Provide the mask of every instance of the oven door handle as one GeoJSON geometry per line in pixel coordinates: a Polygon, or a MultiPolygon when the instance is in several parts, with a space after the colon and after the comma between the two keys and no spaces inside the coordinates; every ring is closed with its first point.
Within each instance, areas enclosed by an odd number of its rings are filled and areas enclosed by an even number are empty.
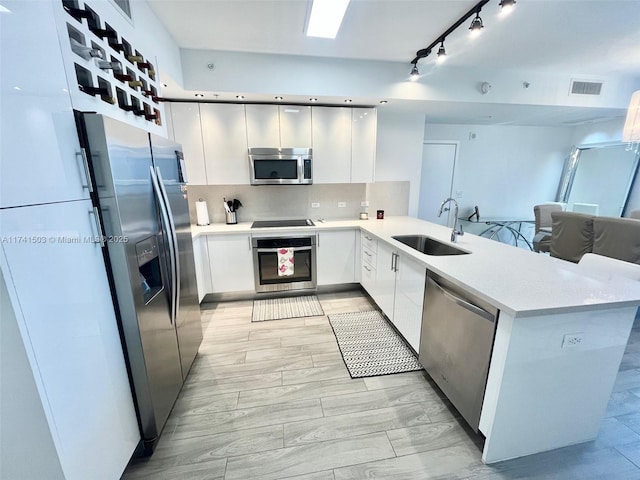
{"type": "Polygon", "coordinates": [[[306,246],[302,247],[290,247],[268,248],[256,248],[257,252],[260,253],[277,253],[279,250],[284,249],[290,249],[294,251],[294,252],[303,251],[311,251],[313,247],[311,246],[306,246]]]}

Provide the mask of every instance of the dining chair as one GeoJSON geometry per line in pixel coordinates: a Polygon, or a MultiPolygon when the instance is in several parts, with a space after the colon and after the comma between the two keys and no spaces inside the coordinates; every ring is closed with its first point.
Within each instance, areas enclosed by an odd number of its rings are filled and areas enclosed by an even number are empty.
{"type": "Polygon", "coordinates": [[[554,212],[559,212],[563,210],[562,204],[543,204],[534,206],[535,228],[533,242],[533,248],[535,252],[549,252],[550,250],[552,227],[552,219],[551,214],[554,212]]]}
{"type": "Polygon", "coordinates": [[[550,256],[560,258],[577,264],[585,253],[589,253],[593,252],[594,236],[594,216],[580,213],[562,211],[562,212],[552,212],[552,230],[550,250],[550,256]]]}

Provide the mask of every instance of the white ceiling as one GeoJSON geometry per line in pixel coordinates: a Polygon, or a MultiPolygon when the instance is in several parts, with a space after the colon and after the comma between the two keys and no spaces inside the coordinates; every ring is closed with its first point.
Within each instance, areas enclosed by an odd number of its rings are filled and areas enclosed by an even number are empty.
{"type": "MultiPolygon", "coordinates": [[[[408,66],[416,51],[427,46],[477,2],[467,0],[352,0],[337,38],[333,40],[305,37],[304,31],[310,0],[148,0],[151,7],[181,48],[332,57],[407,62],[408,66]]],[[[580,75],[628,75],[640,78],[640,0],[518,0],[515,10],[508,17],[501,16],[497,0],[491,0],[481,12],[485,27],[483,34],[472,42],[466,34],[467,21],[450,36],[445,44],[448,54],[447,65],[462,67],[479,66],[500,69],[517,69],[580,75]]],[[[567,110],[567,117],[559,119],[558,112],[548,111],[555,122],[578,122],[608,115],[605,108],[596,113],[583,111],[581,116],[567,110]]],[[[447,119],[432,112],[432,118],[437,121],[455,120],[456,114],[447,108],[441,108],[447,119]]],[[[501,118],[486,123],[510,123],[506,110],[501,118]]],[[[527,116],[544,117],[541,113],[528,108],[527,116]]],[[[620,109],[611,109],[610,115],[621,116],[620,109]]],[[[519,106],[508,107],[515,115],[519,106]]]]}

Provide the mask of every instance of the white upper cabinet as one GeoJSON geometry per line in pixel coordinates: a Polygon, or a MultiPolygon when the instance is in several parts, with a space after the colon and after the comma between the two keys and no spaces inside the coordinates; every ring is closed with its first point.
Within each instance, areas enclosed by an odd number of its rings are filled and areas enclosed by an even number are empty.
{"type": "Polygon", "coordinates": [[[280,148],[280,135],[279,114],[278,105],[254,105],[246,104],[246,123],[248,147],[269,147],[280,148]]]}
{"type": "Polygon", "coordinates": [[[311,107],[307,106],[281,105],[246,105],[246,122],[248,147],[262,147],[285,148],[310,147],[312,142],[311,133],[311,107]]]}
{"type": "Polygon", "coordinates": [[[49,2],[17,2],[5,3],[12,13],[0,13],[0,58],[2,58],[0,128],[0,208],[65,201],[89,198],[88,182],[82,160],[65,72],[53,14],[53,4],[49,2]],[[44,74],[36,74],[28,65],[37,65],[37,70],[44,74]]]}
{"type": "Polygon", "coordinates": [[[344,107],[312,107],[312,116],[313,178],[314,183],[349,183],[351,179],[351,135],[352,109],[344,107]]]}
{"type": "Polygon", "coordinates": [[[280,135],[280,147],[285,148],[307,148],[312,146],[312,106],[279,105],[278,107],[279,111],[280,135]]]}
{"type": "Polygon", "coordinates": [[[219,104],[209,103],[200,105],[200,113],[207,181],[208,185],[237,184],[248,184],[250,177],[247,149],[247,130],[245,120],[245,106],[241,104],[219,104]]]}
{"type": "Polygon", "coordinates": [[[174,140],[182,145],[187,169],[187,179],[189,184],[198,185],[207,185],[207,169],[206,171],[200,116],[200,109],[198,103],[173,103],[171,107],[172,122],[174,134],[174,140]]]}
{"type": "Polygon", "coordinates": [[[374,181],[377,122],[377,111],[373,108],[352,108],[352,124],[351,139],[352,143],[351,156],[351,183],[370,183],[374,181]]]}

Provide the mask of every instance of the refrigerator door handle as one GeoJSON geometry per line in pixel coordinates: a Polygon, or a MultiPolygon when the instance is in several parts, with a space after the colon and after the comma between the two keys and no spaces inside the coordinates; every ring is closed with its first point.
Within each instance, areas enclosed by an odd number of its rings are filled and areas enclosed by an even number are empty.
{"type": "Polygon", "coordinates": [[[164,186],[164,181],[159,167],[155,166],[159,186],[165,202],[166,210],[168,214],[169,226],[171,234],[171,239],[174,246],[173,250],[175,270],[175,286],[176,284],[174,306],[175,304],[174,321],[177,325],[178,313],[180,309],[181,273],[181,269],[179,257],[178,241],[174,218],[169,199],[164,186]]]}
{"type": "Polygon", "coordinates": [[[153,166],[150,167],[153,189],[160,210],[160,214],[163,226],[163,229],[170,238],[168,242],[169,250],[170,275],[171,293],[171,311],[170,320],[173,325],[175,323],[177,309],[176,302],[176,297],[177,285],[175,280],[176,272],[174,246],[173,238],[171,234],[171,226],[169,222],[169,215],[160,186],[161,184],[158,179],[153,166]]]}

